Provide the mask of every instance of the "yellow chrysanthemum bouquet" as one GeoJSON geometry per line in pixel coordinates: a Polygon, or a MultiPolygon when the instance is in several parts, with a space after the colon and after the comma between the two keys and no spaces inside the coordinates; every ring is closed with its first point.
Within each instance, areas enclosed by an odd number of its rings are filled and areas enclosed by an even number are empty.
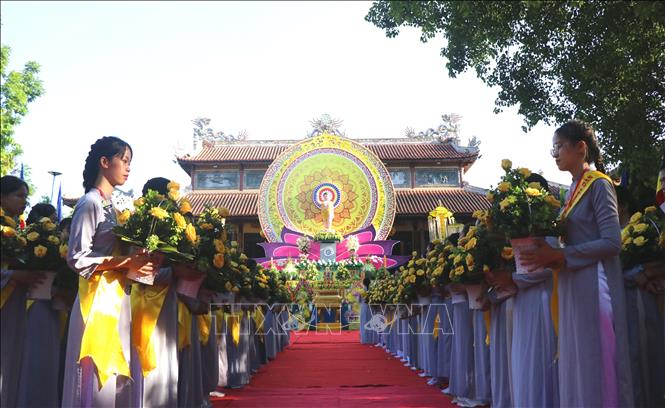
{"type": "Polygon", "coordinates": [[[450,281],[449,273],[450,269],[450,265],[446,261],[448,256],[454,247],[447,239],[444,241],[437,239],[432,242],[433,248],[427,253],[426,260],[426,273],[430,278],[430,282],[431,286],[440,292],[450,281]]]}
{"type": "Polygon", "coordinates": [[[430,277],[427,273],[427,259],[418,257],[416,252],[413,252],[411,261],[410,259],[406,265],[401,266],[398,270],[397,274],[399,281],[399,288],[398,292],[399,298],[397,303],[413,303],[428,304],[432,289],[432,285],[430,281],[430,277]]]}
{"type": "MultiPolygon", "coordinates": [[[[134,201],[134,212],[127,209],[117,214],[118,225],[114,229],[115,234],[124,242],[146,249],[150,252],[155,251],[165,254],[168,259],[179,262],[190,262],[194,260],[199,242],[198,235],[191,216],[191,206],[186,199],[180,199],[178,183],[170,182],[168,186],[169,193],[165,196],[153,190],[149,190],[145,195],[134,201]]],[[[143,283],[152,284],[152,279],[146,279],[142,277],[135,277],[143,283]]]]}
{"type": "Polygon", "coordinates": [[[526,179],[531,175],[531,170],[524,168],[513,169],[510,160],[502,160],[502,166],[505,173],[497,187],[490,190],[487,197],[491,204],[489,211],[489,224],[490,228],[504,234],[516,251],[518,273],[527,273],[519,264],[519,251],[523,248],[535,248],[534,238],[541,238],[547,236],[560,236],[560,225],[557,217],[562,203],[536,182],[527,183],[526,179]]]}
{"type": "Polygon", "coordinates": [[[214,292],[230,292],[231,290],[227,288],[227,283],[233,279],[227,266],[227,250],[226,246],[227,236],[226,225],[224,216],[222,214],[226,211],[207,205],[196,221],[195,226],[198,236],[198,251],[196,259],[196,268],[206,274],[203,284],[204,287],[214,292]]]}
{"type": "Polygon", "coordinates": [[[0,225],[1,233],[0,237],[2,264],[8,264],[16,259],[17,253],[26,243],[26,241],[23,237],[21,240],[16,222],[9,216],[5,215],[4,211],[0,206],[0,225]]]}
{"type": "Polygon", "coordinates": [[[56,273],[66,267],[67,245],[61,242],[60,235],[57,230],[57,226],[49,217],[44,217],[37,221],[27,226],[25,230],[21,231],[17,239],[20,243],[20,247],[16,254],[17,260],[21,263],[20,269],[39,271],[45,273],[46,279],[37,287],[32,287],[27,296],[32,299],[51,299],[51,287],[56,276],[56,273]]]}
{"type": "Polygon", "coordinates": [[[632,215],[629,223],[623,230],[621,235],[622,241],[622,247],[621,258],[624,268],[632,267],[639,264],[643,264],[655,261],[661,261],[665,260],[665,219],[659,215],[656,207],[652,206],[647,208],[642,212],[638,212],[632,215]]]}

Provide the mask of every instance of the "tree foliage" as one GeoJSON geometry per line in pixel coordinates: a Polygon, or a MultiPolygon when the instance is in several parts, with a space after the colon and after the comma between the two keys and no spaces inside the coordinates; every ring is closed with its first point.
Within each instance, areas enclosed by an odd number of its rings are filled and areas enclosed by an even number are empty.
{"type": "Polygon", "coordinates": [[[453,77],[471,68],[487,85],[499,87],[494,112],[516,104],[524,119],[526,131],[541,121],[547,124],[559,124],[574,117],[590,122],[597,131],[606,160],[611,165],[627,164],[631,170],[631,178],[653,189],[658,167],[659,152],[665,145],[665,3],[628,1],[572,1],[556,2],[534,1],[375,1],[364,19],[383,29],[388,37],[395,37],[403,25],[422,29],[421,39],[424,43],[440,34],[445,38],[441,54],[446,60],[447,73],[453,77]]]}
{"type": "Polygon", "coordinates": [[[0,66],[0,103],[1,115],[0,138],[0,175],[4,176],[14,169],[16,157],[22,153],[22,147],[13,139],[14,129],[28,112],[28,104],[44,93],[42,82],[38,77],[40,65],[33,61],[27,62],[22,71],[13,71],[7,72],[11,48],[3,45],[1,49],[0,66]]]}

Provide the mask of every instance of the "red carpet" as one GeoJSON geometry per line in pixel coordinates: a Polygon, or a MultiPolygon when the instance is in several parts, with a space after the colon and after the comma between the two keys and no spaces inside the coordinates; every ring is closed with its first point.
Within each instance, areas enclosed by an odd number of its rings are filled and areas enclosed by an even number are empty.
{"type": "Polygon", "coordinates": [[[246,388],[236,390],[220,389],[227,396],[211,400],[214,407],[370,407],[454,407],[449,398],[440,393],[439,388],[427,385],[425,380],[382,349],[359,344],[359,331],[337,333],[298,332],[292,338],[292,344],[273,361],[262,367],[246,388]]]}

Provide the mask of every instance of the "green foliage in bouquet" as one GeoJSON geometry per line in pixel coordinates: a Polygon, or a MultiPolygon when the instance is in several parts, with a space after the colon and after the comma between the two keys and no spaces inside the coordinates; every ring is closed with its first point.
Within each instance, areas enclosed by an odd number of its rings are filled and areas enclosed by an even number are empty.
{"type": "Polygon", "coordinates": [[[524,168],[512,169],[512,163],[508,160],[502,160],[502,167],[505,173],[497,187],[489,191],[487,197],[491,204],[489,211],[490,227],[506,235],[508,239],[532,236],[556,236],[561,234],[557,217],[561,202],[535,182],[527,183],[525,179],[531,175],[531,170],[524,168]]]}
{"type": "Polygon", "coordinates": [[[313,238],[315,241],[322,242],[340,242],[344,239],[343,238],[342,234],[336,231],[320,231],[315,234],[313,238]]]}
{"type": "Polygon", "coordinates": [[[629,268],[639,264],[648,263],[652,261],[665,260],[665,219],[658,215],[658,211],[656,207],[652,206],[646,208],[643,213],[639,212],[633,214],[628,225],[623,230],[621,235],[622,239],[622,244],[621,259],[624,267],[629,268]]]}
{"type": "Polygon", "coordinates": [[[67,248],[65,244],[61,252],[61,242],[57,226],[47,217],[43,217],[42,219],[27,226],[25,230],[21,232],[21,238],[25,239],[26,245],[21,247],[17,254],[17,258],[22,265],[22,268],[30,270],[45,270],[54,271],[58,270],[66,265],[66,254],[67,248]]]}
{"type": "Polygon", "coordinates": [[[195,257],[195,249],[198,245],[198,235],[190,217],[191,206],[185,200],[177,201],[178,195],[173,182],[169,184],[169,192],[168,197],[150,189],[146,195],[134,201],[135,210],[132,214],[129,210],[125,210],[117,216],[118,224],[113,231],[122,241],[145,248],[149,251],[158,251],[164,253],[171,259],[177,261],[192,261],[195,257]]]}

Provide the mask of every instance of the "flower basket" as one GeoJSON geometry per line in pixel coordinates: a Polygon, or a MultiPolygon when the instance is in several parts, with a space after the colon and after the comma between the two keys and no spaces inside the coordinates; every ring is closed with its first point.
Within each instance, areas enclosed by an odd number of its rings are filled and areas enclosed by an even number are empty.
{"type": "Polygon", "coordinates": [[[197,298],[198,293],[201,286],[206,277],[206,274],[201,274],[201,276],[192,280],[179,279],[176,286],[176,292],[185,296],[193,298],[197,298]]]}
{"type": "Polygon", "coordinates": [[[469,309],[476,310],[482,309],[483,304],[482,293],[482,286],[479,284],[465,284],[464,286],[467,293],[468,299],[469,309]]]}
{"type": "Polygon", "coordinates": [[[535,274],[538,273],[543,272],[545,268],[541,267],[533,271],[529,272],[527,268],[523,267],[521,263],[521,252],[529,250],[534,250],[538,248],[536,242],[544,238],[532,237],[526,237],[524,238],[515,238],[510,240],[513,249],[513,253],[515,260],[516,272],[519,274],[527,274],[531,273],[535,274]]]}
{"type": "Polygon", "coordinates": [[[57,272],[51,271],[31,271],[35,273],[41,272],[45,275],[45,279],[41,282],[33,286],[28,290],[27,297],[28,299],[39,300],[50,300],[52,297],[52,286],[57,272]]]}

